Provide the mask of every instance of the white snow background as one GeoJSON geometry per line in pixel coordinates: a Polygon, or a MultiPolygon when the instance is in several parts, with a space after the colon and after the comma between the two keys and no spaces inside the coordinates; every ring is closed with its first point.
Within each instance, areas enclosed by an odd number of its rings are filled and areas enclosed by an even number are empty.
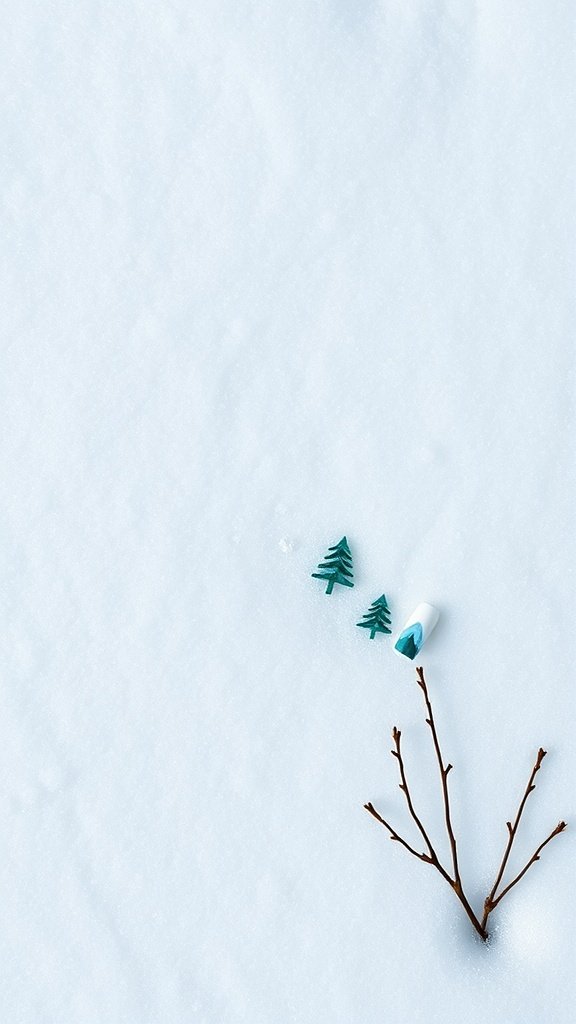
{"type": "Polygon", "coordinates": [[[2,254],[1,435],[0,1023],[23,1024],[562,1024],[573,1016],[575,773],[574,569],[575,9],[569,0],[7,0],[0,45],[2,254]],[[422,655],[446,759],[464,881],[478,912],[493,879],[539,744],[549,751],[523,819],[509,870],[518,870],[562,816],[570,825],[495,912],[490,946],[478,942],[453,893],[434,870],[408,856],[361,807],[370,799],[415,843],[390,750],[390,727],[399,725],[416,806],[448,859],[437,771],[413,665],[393,654],[391,639],[370,639],[354,623],[382,591],[387,594],[396,630],[421,599],[438,605],[442,620],[422,655]],[[353,552],[357,586],[328,596],[309,573],[345,532],[353,552]]]}

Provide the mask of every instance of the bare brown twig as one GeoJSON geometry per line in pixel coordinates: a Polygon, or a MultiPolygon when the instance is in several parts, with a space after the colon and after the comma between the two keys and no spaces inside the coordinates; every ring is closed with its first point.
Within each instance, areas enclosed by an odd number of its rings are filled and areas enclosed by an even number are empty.
{"type": "Polygon", "coordinates": [[[391,752],[398,762],[401,781],[399,785],[404,794],[409,812],[424,840],[429,853],[420,853],[398,834],[381,816],[370,802],[364,808],[389,831],[391,839],[398,842],[417,858],[435,867],[455,892],[475,930],[485,942],[488,938],[487,924],[489,916],[504,897],[539,858],[541,851],[554,837],[566,828],[566,823],[562,820],[538,848],[518,875],[497,895],[498,887],[502,880],[518,827],[529,794],[535,788],[534,781],[546,752],[540,748],[527,786],[519,807],[514,823],[507,822],[509,838],[494,885],[484,904],[484,913],[481,920],[474,912],[463,890],[459,867],[457,845],[452,823],[447,777],[453,766],[444,763],[423,670],[417,667],[417,682],[423,693],[427,711],[426,722],[430,728],[441,777],[445,822],[452,856],[453,878],[442,865],[426,830],[414,807],[407,780],[401,749],[401,732],[395,726],[391,734],[395,747],[391,752]]]}
{"type": "Polygon", "coordinates": [[[423,693],[428,715],[426,722],[429,726],[432,734],[434,746],[441,776],[446,826],[451,848],[454,876],[455,882],[460,883],[460,877],[458,864],[457,847],[451,821],[447,776],[453,767],[450,763],[445,766],[442,756],[427,688],[422,667],[416,668],[417,676],[417,682],[423,693]]]}
{"type": "Polygon", "coordinates": [[[391,839],[399,842],[411,853],[417,858],[426,861],[430,861],[425,853],[419,853],[402,838],[384,818],[379,814],[371,803],[364,804],[365,809],[389,831],[391,839]]]}
{"type": "Polygon", "coordinates": [[[543,748],[539,748],[534,766],[520,804],[513,825],[510,821],[506,822],[509,835],[507,845],[493,886],[485,901],[482,924],[485,929],[490,914],[510,890],[523,876],[532,864],[539,859],[540,852],[554,836],[558,834],[566,828],[566,823],[562,820],[541,845],[537,849],[523,869],[506,887],[497,897],[496,893],[502,880],[523,811],[530,794],[535,788],[535,778],[547,753],[543,748]]]}
{"type": "Polygon", "coordinates": [[[401,780],[399,787],[404,793],[410,814],[417,826],[424,840],[429,852],[428,861],[436,866],[438,859],[427,833],[420,819],[416,813],[413,804],[406,777],[404,765],[401,750],[401,732],[395,726],[392,732],[392,736],[396,749],[390,752],[398,761],[399,769],[401,780]]]}
{"type": "Polygon", "coordinates": [[[423,693],[428,715],[426,722],[430,728],[440,772],[445,813],[446,830],[449,838],[452,856],[453,870],[454,877],[450,881],[455,892],[466,912],[474,927],[484,940],[488,937],[484,929],[479,922],[464,893],[461,880],[458,861],[457,846],[451,819],[448,785],[448,775],[453,767],[451,763],[445,765],[441,751],[432,709],[425,680],[423,668],[419,666],[416,670],[417,674],[417,682],[423,693]]]}
{"type": "Polygon", "coordinates": [[[503,898],[524,875],[527,872],[531,865],[540,859],[539,855],[543,848],[557,835],[563,831],[567,826],[566,821],[560,821],[547,838],[541,843],[525,866],[511,882],[506,887],[493,902],[491,906],[491,911],[498,905],[503,898]]]}

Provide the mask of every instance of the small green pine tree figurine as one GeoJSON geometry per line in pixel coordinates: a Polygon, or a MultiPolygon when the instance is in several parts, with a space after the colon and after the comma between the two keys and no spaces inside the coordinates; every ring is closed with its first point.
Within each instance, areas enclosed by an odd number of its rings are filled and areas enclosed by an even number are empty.
{"type": "Polygon", "coordinates": [[[391,630],[387,627],[390,625],[390,614],[385,595],[383,595],[373,603],[369,611],[362,616],[366,621],[357,623],[358,626],[370,629],[370,639],[374,639],[376,632],[381,632],[385,634],[390,634],[391,630]]]}
{"type": "Polygon", "coordinates": [[[337,545],[330,547],[324,561],[318,565],[318,569],[326,571],[312,573],[312,577],[328,581],[326,593],[331,595],[335,583],[349,587],[353,587],[352,557],[345,535],[337,545]]]}

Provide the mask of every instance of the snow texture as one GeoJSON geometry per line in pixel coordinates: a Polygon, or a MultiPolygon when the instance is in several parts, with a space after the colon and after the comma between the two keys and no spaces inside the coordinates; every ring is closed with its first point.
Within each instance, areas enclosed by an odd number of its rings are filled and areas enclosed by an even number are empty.
{"type": "Polygon", "coordinates": [[[576,985],[573,963],[575,798],[574,553],[575,6],[567,0],[63,0],[7,0],[0,39],[3,340],[0,347],[1,469],[0,978],[2,1024],[559,1024],[572,1019],[576,985]],[[385,591],[396,630],[421,599],[441,608],[441,620],[422,656],[447,759],[464,880],[478,910],[495,872],[538,746],[548,750],[510,865],[517,869],[562,816],[570,823],[495,914],[493,942],[482,946],[443,879],[390,841],[361,805],[370,799],[413,839],[389,750],[391,725],[400,726],[414,799],[446,855],[438,782],[413,665],[393,655],[393,638],[369,638],[354,625],[372,600],[385,591]],[[354,554],[355,588],[327,595],[309,573],[344,533],[354,554]]]}

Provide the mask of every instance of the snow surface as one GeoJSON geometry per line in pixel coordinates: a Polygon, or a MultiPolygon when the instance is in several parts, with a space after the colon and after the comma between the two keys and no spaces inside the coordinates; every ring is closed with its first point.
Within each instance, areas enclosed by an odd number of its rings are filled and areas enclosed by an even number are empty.
{"type": "Polygon", "coordinates": [[[0,66],[2,123],[1,572],[3,670],[0,717],[0,1022],[10,1024],[532,1024],[571,1022],[576,991],[573,963],[575,780],[574,516],[575,12],[570,0],[58,0],[8,0],[3,13],[0,66]],[[550,750],[522,824],[510,870],[518,869],[561,816],[571,823],[494,915],[493,942],[482,946],[443,879],[393,843],[361,807],[369,799],[412,839],[390,749],[390,728],[400,725],[415,801],[446,855],[436,769],[412,666],[353,623],[385,591],[397,629],[421,599],[440,606],[441,620],[422,656],[447,759],[464,880],[478,910],[495,872],[538,745],[550,750]],[[309,573],[345,532],[354,554],[357,587],[327,596],[309,573]]]}

